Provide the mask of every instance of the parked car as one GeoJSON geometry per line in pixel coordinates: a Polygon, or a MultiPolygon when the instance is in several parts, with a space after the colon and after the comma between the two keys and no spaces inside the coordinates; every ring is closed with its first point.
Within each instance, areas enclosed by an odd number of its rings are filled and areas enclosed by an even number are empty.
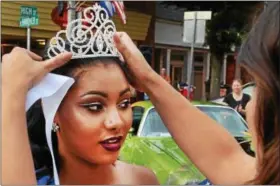
{"type": "MultiPolygon", "coordinates": [[[[126,162],[147,167],[154,171],[161,185],[162,184],[182,185],[189,184],[197,184],[205,180],[205,176],[201,173],[184,153],[180,149],[175,142],[165,126],[158,113],[150,101],[143,101],[141,102],[137,102],[133,104],[133,123],[131,133],[127,138],[121,151],[119,159],[126,162]]],[[[247,130],[247,126],[243,118],[233,109],[227,106],[222,106],[217,104],[213,104],[200,102],[192,102],[195,106],[218,122],[221,125],[227,129],[235,138],[238,142],[245,141],[244,134],[247,130]]],[[[242,144],[243,149],[249,153],[251,153],[250,148],[250,144],[246,142],[242,144]]]]}
{"type": "MultiPolygon", "coordinates": [[[[251,96],[252,96],[254,88],[255,88],[255,83],[251,82],[249,83],[248,83],[242,86],[244,87],[242,87],[243,93],[250,95],[251,96]]],[[[225,97],[221,97],[216,99],[211,100],[211,102],[225,105],[227,104],[223,102],[224,98],[225,97]]]]}

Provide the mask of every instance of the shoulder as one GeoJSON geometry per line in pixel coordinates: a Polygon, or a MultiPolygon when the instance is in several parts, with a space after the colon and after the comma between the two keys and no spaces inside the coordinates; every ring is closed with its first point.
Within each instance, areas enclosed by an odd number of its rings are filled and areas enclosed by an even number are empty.
{"type": "Polygon", "coordinates": [[[134,175],[137,179],[137,184],[151,184],[156,185],[154,184],[159,184],[157,179],[156,176],[152,170],[142,166],[130,165],[131,169],[134,173],[134,175]]]}
{"type": "Polygon", "coordinates": [[[233,98],[233,94],[232,93],[228,93],[230,94],[226,95],[227,98],[233,98]]]}
{"type": "Polygon", "coordinates": [[[119,161],[117,162],[118,166],[122,168],[126,175],[126,178],[129,177],[131,178],[130,182],[133,184],[140,185],[147,185],[145,184],[152,185],[158,185],[159,183],[153,171],[149,169],[142,166],[135,165],[126,163],[121,161],[119,161]]]}
{"type": "Polygon", "coordinates": [[[224,97],[224,101],[227,101],[233,98],[232,93],[229,94],[224,97]]]}
{"type": "Polygon", "coordinates": [[[243,96],[244,99],[249,100],[251,99],[251,96],[247,94],[244,93],[243,96]]]}
{"type": "Polygon", "coordinates": [[[243,93],[243,96],[247,98],[250,98],[251,96],[245,93],[243,93]]]}

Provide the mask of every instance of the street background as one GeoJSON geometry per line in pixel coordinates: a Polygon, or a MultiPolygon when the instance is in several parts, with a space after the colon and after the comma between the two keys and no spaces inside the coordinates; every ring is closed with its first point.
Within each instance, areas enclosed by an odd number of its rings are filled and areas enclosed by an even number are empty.
{"type": "MultiPolygon", "coordinates": [[[[117,14],[113,15],[113,19],[116,25],[118,31],[126,31],[143,53],[149,63],[156,72],[160,73],[162,68],[166,68],[166,75],[170,78],[170,83],[174,88],[179,89],[177,85],[187,83],[194,86],[192,99],[199,100],[205,100],[214,99],[224,95],[229,92],[232,81],[236,78],[242,79],[244,83],[250,82],[250,78],[247,75],[238,65],[236,61],[236,57],[241,44],[258,14],[264,8],[265,3],[261,1],[239,2],[193,2],[159,1],[155,2],[151,1],[125,1],[126,24],[123,24],[121,19],[117,14]],[[204,22],[198,21],[197,32],[201,33],[205,32],[205,37],[203,37],[203,43],[194,43],[193,57],[191,53],[191,43],[187,43],[183,41],[184,35],[189,34],[188,31],[184,31],[184,13],[190,11],[212,11],[211,19],[204,22]]],[[[13,47],[17,46],[30,48],[33,52],[43,56],[44,49],[50,38],[54,36],[67,22],[68,17],[67,12],[67,2],[49,1],[1,1],[1,56],[6,53],[10,52],[13,47]],[[29,30],[24,24],[28,23],[32,25],[29,30]],[[28,43],[27,36],[30,30],[30,43],[28,43]],[[31,12],[23,7],[33,8],[31,12]]],[[[76,11],[76,15],[86,7],[92,5],[94,1],[68,1],[74,3],[76,11]]],[[[141,100],[145,99],[145,94],[138,92],[135,100],[141,100]]]]}

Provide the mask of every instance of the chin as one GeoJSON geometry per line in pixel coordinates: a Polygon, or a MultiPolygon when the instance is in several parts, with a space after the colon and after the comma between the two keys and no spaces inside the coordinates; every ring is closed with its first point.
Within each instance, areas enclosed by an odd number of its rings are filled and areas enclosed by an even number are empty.
{"type": "Polygon", "coordinates": [[[105,165],[114,164],[117,160],[119,155],[119,151],[117,152],[102,153],[98,153],[98,156],[95,155],[97,154],[93,154],[92,157],[89,158],[89,162],[93,164],[101,165],[105,165]]]}

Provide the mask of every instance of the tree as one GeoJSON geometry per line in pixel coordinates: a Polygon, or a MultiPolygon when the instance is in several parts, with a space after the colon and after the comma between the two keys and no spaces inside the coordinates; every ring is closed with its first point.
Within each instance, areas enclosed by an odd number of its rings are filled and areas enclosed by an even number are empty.
{"type": "Polygon", "coordinates": [[[251,27],[253,21],[255,17],[254,13],[259,11],[261,9],[263,2],[253,2],[249,1],[245,2],[233,2],[235,1],[227,2],[220,1],[212,2],[179,2],[173,1],[171,2],[162,2],[163,4],[170,5],[175,5],[181,8],[186,8],[186,11],[195,11],[212,10],[212,19],[207,22],[206,29],[206,44],[209,45],[211,54],[211,97],[218,97],[219,93],[220,81],[221,77],[220,77],[224,55],[224,54],[234,52],[234,46],[240,46],[242,41],[244,37],[251,27]]]}

